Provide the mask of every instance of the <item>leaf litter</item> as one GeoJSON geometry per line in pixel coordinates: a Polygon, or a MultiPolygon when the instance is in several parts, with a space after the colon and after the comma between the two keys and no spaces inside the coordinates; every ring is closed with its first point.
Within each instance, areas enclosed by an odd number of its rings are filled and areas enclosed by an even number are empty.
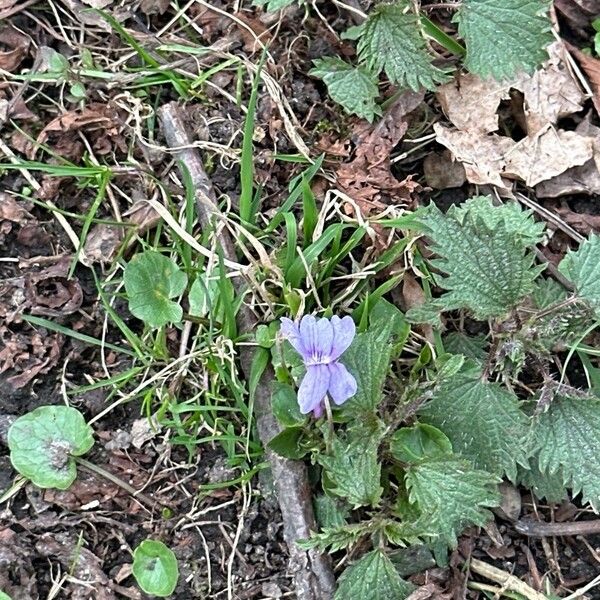
{"type": "MultiPolygon", "coordinates": [[[[442,202],[464,199],[468,184],[493,185],[508,195],[515,180],[541,198],[597,193],[598,132],[590,112],[580,121],[589,104],[559,46],[542,70],[503,86],[464,75],[437,91],[437,101],[419,94],[401,96],[376,125],[339,118],[320,88],[305,75],[311,65],[307,57],[319,57],[333,36],[317,16],[305,21],[307,36],[296,37],[304,10],[292,5],[280,14],[231,11],[227,2],[215,2],[214,9],[199,2],[180,15],[205,42],[219,42],[218,51],[243,49],[254,61],[268,40],[278,67],[268,70],[287,95],[302,126],[301,137],[314,150],[322,139],[328,167],[334,164],[335,184],[350,201],[343,208],[351,218],[357,206],[364,218],[374,217],[393,206],[414,208],[431,195],[442,202]],[[414,127],[432,115],[438,122],[428,130],[445,149],[441,152],[417,151],[402,154],[415,136],[414,127]]],[[[168,445],[163,425],[152,426],[127,404],[97,423],[100,443],[95,455],[118,477],[150,490],[190,517],[186,522],[148,518],[140,504],[117,486],[84,472],[68,491],[47,490],[42,496],[28,485],[15,502],[0,517],[0,557],[7,570],[0,572],[0,587],[32,598],[47,594],[52,584],[40,565],[48,559],[85,583],[62,581],[64,598],[142,597],[131,582],[130,553],[145,531],[169,539],[183,564],[183,586],[177,598],[220,597],[227,588],[226,551],[237,534],[232,527],[246,515],[234,560],[239,598],[278,597],[291,592],[279,514],[268,494],[269,484],[259,485],[266,498],[245,511],[239,489],[215,489],[196,503],[197,485],[222,479],[213,465],[228,464],[221,451],[202,446],[193,465],[186,462],[182,448],[168,445]],[[211,512],[221,524],[195,525],[211,518],[211,512]]],[[[121,344],[123,336],[111,326],[103,330],[104,314],[88,271],[78,268],[73,277],[66,277],[74,253],[41,201],[52,200],[63,209],[86,213],[94,196],[73,177],[34,176],[42,187],[34,193],[35,204],[18,195],[28,183],[22,174],[6,175],[8,196],[0,196],[0,244],[10,261],[1,264],[0,384],[11,383],[0,403],[0,416],[17,414],[43,400],[60,403],[66,390],[104,378],[107,367],[118,374],[130,366],[118,355],[19,320],[19,311],[43,316],[76,331],[121,344]]],[[[115,84],[87,83],[89,98],[80,104],[42,85],[51,102],[45,105],[35,93],[13,102],[18,83],[0,90],[0,122],[20,118],[23,132],[7,128],[2,137],[19,155],[61,164],[41,151],[34,141],[44,142],[55,154],[79,164],[98,159],[120,167],[132,157],[179,192],[184,188],[167,157],[140,146],[136,128],[140,115],[114,108],[115,84]]],[[[161,220],[145,199],[155,193],[151,183],[115,176],[112,203],[104,198],[98,216],[118,224],[92,223],[83,248],[102,278],[116,256],[128,258],[148,231],[161,232],[161,220]]],[[[200,103],[198,130],[207,130],[207,140],[224,150],[204,155],[219,192],[236,201],[239,195],[233,145],[244,117],[234,102],[241,80],[235,70],[226,70],[209,78],[211,85],[187,102],[191,112],[200,103]]],[[[418,588],[410,598],[445,598],[464,589],[463,562],[473,555],[508,561],[521,574],[543,567],[543,557],[526,562],[516,546],[519,542],[503,529],[504,537],[470,529],[463,535],[446,571],[426,565],[421,572],[407,575],[418,588]]],[[[295,153],[297,146],[283,126],[278,94],[260,92],[256,132],[257,172],[269,202],[276,209],[298,168],[272,158],[275,153],[295,153]]],[[[73,22],[88,24],[94,58],[99,59],[93,44],[111,29],[106,20],[88,9],[90,5],[106,9],[146,44],[172,16],[166,3],[141,2],[141,13],[121,12],[114,2],[69,2],[64,3],[73,22]]],[[[590,203],[575,204],[570,197],[552,210],[584,234],[598,228],[597,221],[585,217],[590,203]]],[[[0,58],[18,72],[32,57],[24,39],[10,36],[1,41],[6,50],[0,58]]],[[[99,414],[110,400],[104,390],[88,390],[73,396],[89,415],[99,414]]],[[[423,304],[427,296],[415,276],[404,277],[403,298],[407,308],[423,304]]],[[[168,350],[176,357],[180,340],[178,328],[166,329],[168,350]]],[[[137,328],[117,294],[114,307],[126,327],[137,328]]],[[[317,177],[311,186],[318,199],[327,188],[324,177],[317,177]]],[[[549,245],[559,258],[565,242],[555,235],[549,245]]],[[[31,26],[31,39],[60,47],[31,26]]],[[[385,250],[386,230],[376,225],[376,243],[385,250]]],[[[590,563],[580,558],[572,561],[584,574],[590,563]]],[[[431,343],[435,342],[430,325],[420,331],[431,343]]],[[[189,57],[174,67],[194,70],[189,57]]],[[[349,26],[351,21],[343,11],[334,17],[349,26]]],[[[182,29],[169,42],[185,42],[182,29]]],[[[402,257],[389,271],[406,268],[402,257]]],[[[568,564],[565,569],[574,581],[577,571],[568,564]]],[[[60,46],[72,64],[79,59],[60,46]]],[[[139,56],[127,64],[139,69],[139,56]]],[[[477,563],[482,573],[494,573],[477,563]]]]}

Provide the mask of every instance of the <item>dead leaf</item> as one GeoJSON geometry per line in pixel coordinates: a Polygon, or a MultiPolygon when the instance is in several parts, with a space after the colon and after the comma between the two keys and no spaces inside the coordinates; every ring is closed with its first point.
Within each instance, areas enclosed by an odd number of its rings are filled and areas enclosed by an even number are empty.
{"type": "Polygon", "coordinates": [[[561,218],[565,222],[586,237],[591,233],[600,233],[600,215],[579,211],[573,211],[565,202],[555,209],[554,210],[561,218]]]}
{"type": "Polygon", "coordinates": [[[28,53],[30,42],[30,38],[10,25],[3,27],[0,31],[0,45],[8,49],[4,51],[0,51],[0,69],[13,73],[21,63],[28,53]]]}
{"type": "MultiPolygon", "coordinates": [[[[418,307],[424,305],[427,301],[424,291],[413,274],[408,271],[404,273],[402,288],[402,302],[404,311],[406,312],[412,308],[418,307]]],[[[417,326],[417,328],[427,340],[433,343],[434,341],[433,327],[430,325],[424,324],[417,326]]]]}
{"type": "Polygon", "coordinates": [[[569,45],[569,48],[571,52],[577,59],[586,75],[588,76],[590,85],[593,92],[592,100],[597,113],[600,117],[600,59],[586,54],[580,51],[579,49],[569,45]]]}
{"type": "Polygon", "coordinates": [[[505,155],[515,147],[516,143],[510,138],[493,134],[482,135],[476,132],[452,130],[437,123],[433,125],[437,142],[450,150],[454,157],[463,164],[468,182],[480,185],[493,185],[501,189],[509,190],[510,184],[501,177],[506,162],[505,155]]]}
{"type": "Polygon", "coordinates": [[[170,5],[170,0],[142,0],[140,4],[140,9],[144,14],[149,15],[161,15],[166,12],[170,5]]]}
{"type": "Polygon", "coordinates": [[[459,162],[453,159],[452,155],[447,149],[442,152],[432,152],[427,155],[424,161],[424,174],[427,185],[435,189],[444,189],[461,187],[465,182],[466,179],[464,166],[459,162]]]}
{"type": "Polygon", "coordinates": [[[26,304],[32,315],[61,316],[74,313],[80,308],[83,301],[83,291],[76,277],[67,278],[71,261],[70,257],[65,257],[60,261],[38,272],[29,272],[24,275],[24,287],[26,304]]]}
{"type": "Polygon", "coordinates": [[[579,84],[569,69],[565,47],[562,42],[556,42],[548,46],[549,60],[544,63],[543,68],[537,70],[531,76],[525,75],[511,86],[524,93],[524,109],[527,127],[527,133],[531,136],[550,124],[556,124],[560,118],[574,114],[582,110],[586,97],[579,84]]]}
{"type": "Polygon", "coordinates": [[[598,6],[598,0],[554,0],[554,8],[565,18],[568,23],[569,27],[581,37],[587,41],[590,39],[591,27],[592,20],[597,17],[600,10],[598,6]]]}
{"type": "Polygon", "coordinates": [[[505,154],[506,162],[504,173],[507,177],[521,179],[530,187],[556,176],[564,172],[571,167],[582,165],[593,157],[593,145],[592,140],[573,131],[556,130],[549,126],[545,130],[534,136],[525,138],[519,142],[509,151],[505,154]]]}
{"type": "Polygon", "coordinates": [[[501,100],[510,98],[509,91],[505,83],[501,83],[490,80],[484,80],[472,74],[458,76],[455,80],[439,87],[435,94],[446,116],[459,129],[465,131],[476,131],[482,133],[492,132],[498,130],[498,119],[497,110],[501,100]]]}
{"type": "Polygon", "coordinates": [[[86,239],[84,247],[84,252],[90,262],[97,263],[106,263],[112,261],[123,239],[123,226],[104,224],[96,224],[90,231],[86,239]]]}
{"type": "Polygon", "coordinates": [[[388,205],[392,199],[394,203],[410,200],[412,194],[419,185],[409,177],[401,181],[394,176],[391,171],[390,155],[393,148],[400,142],[408,127],[407,115],[414,110],[423,101],[424,93],[405,92],[394,104],[377,125],[359,124],[354,133],[355,153],[353,160],[343,164],[337,169],[337,183],[344,192],[355,200],[363,212],[367,215],[388,205]]]}
{"type": "Polygon", "coordinates": [[[0,191],[0,220],[7,220],[19,224],[23,224],[34,219],[30,212],[26,209],[23,201],[18,202],[11,196],[0,191]]]}

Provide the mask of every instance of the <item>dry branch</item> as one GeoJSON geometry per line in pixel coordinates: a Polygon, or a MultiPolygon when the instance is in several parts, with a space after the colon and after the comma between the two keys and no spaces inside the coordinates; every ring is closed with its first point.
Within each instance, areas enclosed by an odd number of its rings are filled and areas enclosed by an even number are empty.
{"type": "MultiPolygon", "coordinates": [[[[284,525],[284,535],[290,552],[290,569],[294,576],[297,598],[301,600],[327,600],[333,596],[334,580],[329,558],[315,551],[304,551],[295,543],[299,539],[308,538],[311,530],[316,529],[306,469],[303,463],[282,458],[268,449],[267,444],[280,430],[271,410],[269,382],[275,378],[272,370],[267,367],[255,392],[255,411],[259,435],[271,467],[284,525]]],[[[181,108],[175,103],[170,103],[159,109],[159,116],[167,143],[176,158],[182,162],[189,172],[196,191],[196,202],[200,224],[204,227],[216,226],[222,218],[216,205],[216,198],[213,186],[205,171],[198,150],[191,145],[181,108]]],[[[243,303],[238,315],[238,326],[243,333],[253,332],[257,319],[249,307],[243,303]]],[[[224,228],[216,234],[225,258],[235,262],[236,258],[234,246],[229,234],[224,228]]],[[[240,346],[240,362],[245,376],[249,378],[255,349],[250,346],[240,346]]],[[[244,294],[243,282],[237,278],[233,281],[238,293],[244,294]]]]}

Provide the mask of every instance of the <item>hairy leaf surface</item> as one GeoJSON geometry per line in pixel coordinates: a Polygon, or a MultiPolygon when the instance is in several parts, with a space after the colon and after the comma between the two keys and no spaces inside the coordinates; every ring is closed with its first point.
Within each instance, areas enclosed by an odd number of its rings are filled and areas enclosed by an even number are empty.
{"type": "Polygon", "coordinates": [[[471,460],[476,467],[500,476],[505,475],[514,482],[517,472],[517,463],[527,465],[526,441],[529,430],[529,419],[521,409],[517,397],[511,392],[499,384],[485,382],[472,371],[458,374],[445,382],[435,392],[431,402],[422,409],[424,420],[438,428],[450,439],[455,452],[471,460]]]}
{"type": "Polygon", "coordinates": [[[553,400],[547,412],[541,415],[534,428],[539,454],[539,467],[542,472],[547,471],[551,474],[562,471],[564,483],[573,489],[574,494],[581,492],[584,502],[589,502],[596,511],[600,510],[600,440],[600,399],[571,398],[558,396],[553,400]]]}
{"type": "Polygon", "coordinates": [[[406,479],[410,501],[419,507],[423,519],[450,546],[456,546],[458,536],[464,528],[472,524],[483,525],[490,519],[491,515],[487,508],[498,506],[500,498],[495,486],[501,480],[484,471],[473,469],[469,462],[454,456],[446,456],[420,462],[407,468],[406,479]]]}
{"type": "Polygon", "coordinates": [[[311,69],[310,74],[320,78],[324,81],[333,100],[340,104],[348,113],[357,115],[371,122],[382,112],[374,101],[379,94],[376,76],[366,68],[361,66],[355,67],[336,57],[327,57],[313,61],[315,66],[311,69]]]}
{"type": "Polygon", "coordinates": [[[416,91],[423,87],[434,90],[436,84],[447,80],[449,76],[432,64],[433,57],[429,52],[420,30],[419,18],[405,1],[392,4],[382,3],[373,10],[365,23],[358,44],[359,59],[365,61],[371,70],[378,74],[383,70],[391,82],[410,88],[416,91]]]}
{"type": "Polygon", "coordinates": [[[546,0],[463,0],[455,19],[458,23],[459,35],[464,39],[467,50],[465,65],[469,71],[484,78],[491,77],[503,79],[512,77],[521,71],[531,72],[549,57],[545,49],[553,40],[548,12],[551,4],[546,0]]]}
{"type": "Polygon", "coordinates": [[[515,205],[493,206],[489,197],[474,197],[459,207],[451,207],[445,215],[433,203],[424,211],[419,221],[428,228],[433,250],[440,258],[431,261],[432,265],[442,271],[446,275],[437,279],[440,286],[449,291],[440,298],[447,310],[461,308],[467,308],[480,320],[505,314],[533,290],[535,279],[544,267],[534,266],[535,255],[532,250],[533,245],[542,238],[543,225],[534,222],[529,212],[523,211],[515,205]]]}
{"type": "Polygon", "coordinates": [[[401,579],[392,563],[382,550],[377,549],[370,552],[345,570],[339,579],[338,588],[334,596],[335,600],[348,600],[352,599],[369,600],[404,600],[414,589],[413,585],[401,579]]]}

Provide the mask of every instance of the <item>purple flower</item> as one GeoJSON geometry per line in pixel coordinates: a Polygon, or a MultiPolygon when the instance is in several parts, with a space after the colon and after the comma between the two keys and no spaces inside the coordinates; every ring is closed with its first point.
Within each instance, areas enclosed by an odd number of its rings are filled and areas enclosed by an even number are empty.
{"type": "Polygon", "coordinates": [[[287,318],[282,318],[280,331],[301,356],[306,367],[306,373],[300,385],[298,397],[301,413],[307,414],[312,411],[315,417],[320,417],[323,412],[323,402],[327,393],[338,406],[357,393],[357,381],[339,361],[340,356],[349,347],[355,336],[355,324],[349,315],[341,319],[335,315],[330,320],[326,318],[316,318],[311,315],[305,315],[298,324],[287,318]]]}

